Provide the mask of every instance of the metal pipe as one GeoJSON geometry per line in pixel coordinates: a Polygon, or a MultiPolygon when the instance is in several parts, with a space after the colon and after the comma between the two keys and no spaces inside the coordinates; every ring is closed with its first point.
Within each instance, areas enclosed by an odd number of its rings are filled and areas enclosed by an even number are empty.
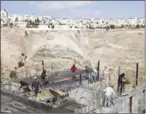
{"type": "Polygon", "coordinates": [[[136,87],[138,84],[138,73],[139,65],[140,64],[136,63],[136,87]]]}

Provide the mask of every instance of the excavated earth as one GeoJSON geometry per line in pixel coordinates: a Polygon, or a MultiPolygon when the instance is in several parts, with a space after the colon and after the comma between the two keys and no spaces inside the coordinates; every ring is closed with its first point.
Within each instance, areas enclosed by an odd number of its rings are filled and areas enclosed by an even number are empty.
{"type": "Polygon", "coordinates": [[[140,82],[144,81],[144,29],[118,29],[106,31],[107,30],[87,30],[75,31],[67,30],[45,31],[28,31],[28,36],[25,36],[25,29],[18,28],[1,28],[1,42],[2,76],[6,77],[8,74],[7,70],[11,70],[16,66],[21,53],[24,52],[28,56],[25,68],[18,69],[19,77],[27,76],[40,75],[42,70],[41,62],[43,59],[45,64],[45,68],[47,71],[48,75],[52,72],[56,72],[65,70],[70,69],[71,65],[75,63],[79,69],[84,69],[84,66],[87,65],[96,67],[99,60],[100,60],[100,73],[102,74],[104,67],[107,66],[107,70],[105,72],[110,69],[110,73],[113,84],[116,83],[115,78],[118,66],[120,66],[121,72],[125,72],[126,76],[133,84],[135,83],[136,65],[137,61],[139,64],[139,80],[140,82]]]}

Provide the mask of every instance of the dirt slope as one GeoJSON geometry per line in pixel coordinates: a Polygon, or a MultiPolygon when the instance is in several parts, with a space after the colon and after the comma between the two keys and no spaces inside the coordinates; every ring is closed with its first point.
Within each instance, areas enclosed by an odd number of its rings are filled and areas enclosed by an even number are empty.
{"type": "Polygon", "coordinates": [[[23,51],[27,54],[28,58],[26,65],[26,70],[27,68],[28,75],[40,74],[41,70],[41,60],[45,60],[45,67],[49,73],[51,67],[53,67],[53,71],[63,70],[70,68],[73,63],[76,62],[77,67],[82,68],[86,65],[91,65],[92,62],[92,66],[96,66],[99,59],[101,62],[101,73],[105,66],[112,69],[111,75],[114,77],[116,72],[115,70],[120,64],[121,68],[121,71],[126,73],[127,76],[134,80],[135,78],[135,66],[138,61],[140,65],[139,75],[140,73],[141,79],[144,75],[144,29],[125,29],[105,31],[106,30],[86,30],[78,32],[79,31],[59,31],[39,32],[29,31],[29,36],[25,38],[24,32],[25,30],[17,28],[2,28],[1,33],[1,47],[2,67],[6,69],[6,65],[10,70],[17,65],[18,58],[23,51]]]}

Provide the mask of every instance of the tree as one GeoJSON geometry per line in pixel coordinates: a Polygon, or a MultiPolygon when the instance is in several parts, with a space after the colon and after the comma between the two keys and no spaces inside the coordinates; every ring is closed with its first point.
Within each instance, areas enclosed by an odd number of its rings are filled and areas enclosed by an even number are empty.
{"type": "Polygon", "coordinates": [[[110,25],[111,30],[112,29],[115,29],[115,25],[110,25]]]}
{"type": "Polygon", "coordinates": [[[55,27],[53,24],[51,28],[54,29],[55,27]]]}
{"type": "Polygon", "coordinates": [[[40,23],[40,21],[38,17],[36,20],[35,18],[35,26],[37,29],[40,23]]]}
{"type": "Polygon", "coordinates": [[[125,25],[121,25],[121,28],[125,27],[123,26],[125,25]]]}
{"type": "Polygon", "coordinates": [[[35,22],[40,23],[40,21],[38,17],[36,20],[35,18],[35,22]]]}
{"type": "Polygon", "coordinates": [[[13,26],[13,23],[10,23],[10,28],[14,27],[13,26]]]}
{"type": "Polygon", "coordinates": [[[15,22],[18,22],[18,17],[16,17],[15,22]]]}
{"type": "Polygon", "coordinates": [[[33,21],[29,20],[28,19],[26,27],[29,28],[31,28],[32,22],[33,21]]]}
{"type": "Polygon", "coordinates": [[[138,24],[137,23],[136,28],[140,28],[140,25],[138,24]]]}
{"type": "Polygon", "coordinates": [[[105,27],[107,31],[108,31],[110,27],[108,26],[106,27],[105,27]]]}

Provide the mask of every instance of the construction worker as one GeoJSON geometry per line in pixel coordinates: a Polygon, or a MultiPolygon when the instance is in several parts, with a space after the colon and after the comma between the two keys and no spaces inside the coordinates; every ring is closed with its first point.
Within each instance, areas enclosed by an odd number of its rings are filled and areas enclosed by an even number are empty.
{"type": "Polygon", "coordinates": [[[26,64],[25,63],[27,56],[26,57],[24,53],[21,53],[21,55],[19,59],[18,66],[18,68],[22,67],[26,64]]]}
{"type": "Polygon", "coordinates": [[[85,71],[88,75],[88,79],[91,80],[92,76],[92,74],[93,70],[87,66],[85,66],[85,71]]]}
{"type": "Polygon", "coordinates": [[[125,83],[125,73],[123,73],[119,76],[118,81],[118,88],[117,89],[119,93],[120,91],[120,95],[121,95],[124,89],[125,83]]]}
{"type": "Polygon", "coordinates": [[[29,87],[28,83],[25,82],[21,80],[20,82],[20,86],[21,85],[19,89],[23,88],[23,90],[25,93],[29,93],[30,95],[31,89],[29,87]]]}
{"type": "Polygon", "coordinates": [[[21,80],[20,82],[20,86],[21,85],[19,89],[21,89],[23,87],[28,86],[28,83],[25,82],[21,80]]]}
{"type": "Polygon", "coordinates": [[[42,75],[41,73],[41,78],[43,81],[43,86],[48,86],[49,85],[49,81],[46,79],[47,74],[46,76],[46,70],[43,70],[42,75]]]}
{"type": "Polygon", "coordinates": [[[123,73],[121,75],[120,74],[118,78],[118,82],[117,91],[119,92],[121,84],[121,80],[123,73]]]}
{"type": "Polygon", "coordinates": [[[42,89],[42,87],[40,83],[37,78],[38,77],[34,77],[34,79],[32,83],[32,89],[34,92],[36,97],[39,92],[41,86],[42,89]]]}
{"type": "Polygon", "coordinates": [[[43,82],[43,85],[46,86],[50,83],[48,82],[50,81],[46,80],[46,75],[47,77],[46,71],[44,67],[44,61],[42,59],[42,69],[41,78],[43,82]]]}
{"type": "Polygon", "coordinates": [[[103,94],[104,92],[103,97],[103,105],[104,107],[108,107],[112,104],[110,103],[114,104],[113,99],[113,95],[116,99],[116,94],[112,87],[113,86],[108,86],[105,88],[103,94]]]}
{"type": "Polygon", "coordinates": [[[43,70],[41,76],[41,78],[44,82],[47,75],[46,74],[46,70],[43,70]]]}
{"type": "MultiPolygon", "coordinates": [[[[73,66],[71,68],[71,72],[74,73],[76,72],[77,68],[74,63],[73,66]]],[[[75,77],[73,73],[72,79],[76,78],[75,77]]]]}
{"type": "Polygon", "coordinates": [[[72,67],[71,66],[71,71],[74,72],[76,72],[77,69],[74,63],[72,67]]]}
{"type": "Polygon", "coordinates": [[[126,80],[124,72],[123,75],[121,79],[121,85],[120,89],[120,93],[121,95],[123,91],[124,93],[125,88],[125,84],[126,80]]]}
{"type": "Polygon", "coordinates": [[[14,67],[13,71],[12,69],[10,73],[10,78],[13,79],[11,78],[16,78],[17,76],[17,67],[14,67]]]}

